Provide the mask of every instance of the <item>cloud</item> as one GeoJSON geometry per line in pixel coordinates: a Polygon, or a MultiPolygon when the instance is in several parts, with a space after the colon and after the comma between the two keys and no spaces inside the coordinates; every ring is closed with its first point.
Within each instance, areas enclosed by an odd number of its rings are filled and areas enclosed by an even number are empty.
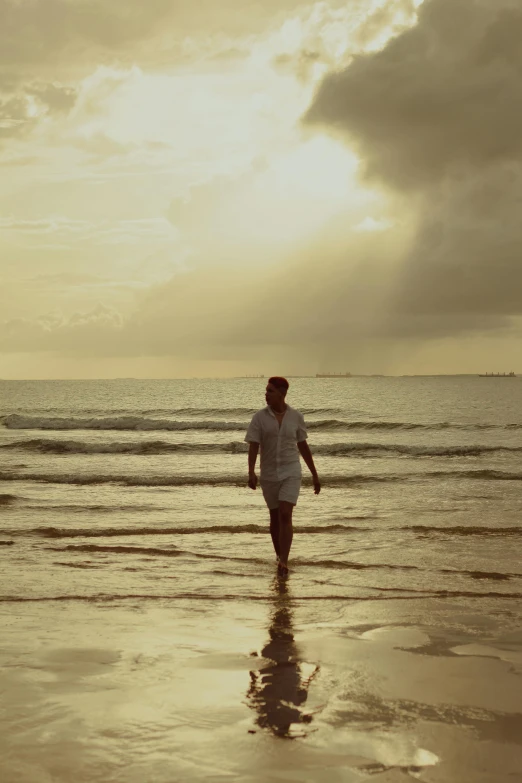
{"type": "Polygon", "coordinates": [[[424,197],[422,217],[413,245],[406,257],[396,284],[394,308],[402,313],[416,316],[417,330],[433,332],[437,321],[436,331],[447,335],[464,329],[489,329],[505,325],[511,316],[522,315],[522,265],[519,260],[522,243],[522,222],[520,218],[522,199],[522,165],[505,164],[479,170],[458,181],[446,180],[435,188],[431,187],[424,197]],[[427,316],[425,327],[421,317],[423,313],[427,316]]]}
{"type": "Polygon", "coordinates": [[[31,279],[31,282],[53,286],[63,286],[68,287],[103,284],[108,282],[107,279],[99,276],[79,273],[67,273],[44,274],[37,275],[31,279]]]}
{"type": "Polygon", "coordinates": [[[167,283],[150,287],[138,297],[134,311],[127,317],[100,307],[68,318],[54,315],[42,319],[13,319],[0,325],[0,349],[6,352],[43,351],[75,351],[76,355],[123,356],[172,356],[207,359],[272,358],[292,356],[296,360],[305,358],[309,365],[337,352],[342,342],[345,357],[359,355],[368,341],[383,336],[379,321],[382,301],[387,293],[392,262],[402,240],[384,232],[354,234],[350,244],[341,246],[338,241],[340,234],[335,232],[327,246],[322,235],[304,257],[298,253],[291,264],[273,266],[264,270],[248,266],[206,266],[179,272],[167,283]]]}
{"type": "Polygon", "coordinates": [[[384,4],[380,3],[376,7],[371,9],[362,25],[358,28],[354,42],[357,50],[365,52],[382,49],[385,42],[403,30],[411,27],[414,21],[417,7],[422,4],[423,0],[390,0],[384,4]]]}
{"type": "MultiPolygon", "coordinates": [[[[104,65],[114,70],[132,69],[136,64],[156,71],[191,61],[203,61],[223,52],[249,49],[245,42],[249,35],[271,26],[278,17],[310,3],[305,0],[265,0],[261,3],[238,0],[200,0],[196,4],[182,0],[23,0],[0,0],[0,143],[24,138],[48,117],[58,117],[71,111],[77,100],[76,85],[104,65]]],[[[105,73],[105,87],[110,91],[109,79],[105,73]]],[[[93,115],[101,107],[92,105],[93,115]]]]}
{"type": "Polygon", "coordinates": [[[77,312],[68,318],[52,313],[35,320],[25,319],[13,319],[0,325],[0,349],[6,353],[32,351],[59,351],[65,353],[78,353],[82,355],[90,355],[95,346],[109,337],[114,345],[117,341],[117,336],[122,324],[122,316],[114,310],[101,305],[86,313],[77,312]]]}
{"type": "Polygon", "coordinates": [[[63,217],[55,217],[32,220],[19,219],[12,217],[4,217],[0,218],[0,231],[10,231],[24,233],[48,234],[60,232],[69,233],[84,232],[92,228],[92,224],[86,221],[68,219],[63,217]]]}
{"type": "Polygon", "coordinates": [[[335,215],[343,214],[349,226],[365,218],[369,205],[374,206],[380,200],[374,194],[359,187],[354,179],[358,161],[341,145],[323,136],[309,139],[297,139],[290,148],[279,154],[275,152],[268,158],[260,158],[253,163],[250,169],[235,177],[218,176],[201,185],[192,187],[185,196],[172,201],[168,214],[173,223],[201,256],[239,258],[242,266],[257,261],[263,267],[277,260],[283,263],[299,247],[306,247],[335,215]]]}
{"type": "MultiPolygon", "coordinates": [[[[474,366],[464,364],[474,351],[475,364],[488,361],[474,342],[454,342],[455,334],[480,334],[491,356],[497,350],[493,342],[485,340],[488,331],[514,343],[516,329],[503,315],[482,313],[479,325],[474,312],[429,312],[412,304],[390,307],[390,295],[397,283],[397,267],[411,243],[408,229],[400,225],[373,231],[347,231],[341,219],[330,225],[311,243],[306,253],[296,252],[294,258],[266,269],[219,266],[180,270],[169,282],[149,287],[136,297],[132,312],[125,314],[109,307],[85,309],[69,317],[53,314],[43,319],[14,319],[0,325],[0,351],[16,353],[42,351],[77,357],[126,357],[138,361],[142,357],[176,357],[182,368],[186,362],[242,362],[249,367],[282,367],[293,373],[335,369],[368,372],[394,371],[400,365],[415,373],[414,356],[421,357],[420,371],[434,371],[425,357],[430,355],[439,371],[447,360],[449,371],[472,371],[474,366]],[[459,346],[468,345],[466,357],[459,356],[459,346]],[[426,348],[428,336],[433,348],[426,348]]],[[[380,228],[383,221],[374,219],[380,228]]]]}
{"type": "Polygon", "coordinates": [[[146,37],[169,12],[170,0],[152,0],[146,4],[111,0],[104,2],[88,2],[80,0],[0,0],[0,64],[12,68],[15,64],[32,67],[38,63],[62,59],[66,55],[72,59],[81,58],[87,46],[97,49],[115,49],[128,42],[146,37]]]}
{"type": "Polygon", "coordinates": [[[495,5],[486,0],[427,0],[419,11],[418,24],[391,41],[380,52],[357,56],[348,68],[325,78],[306,116],[306,122],[322,125],[345,136],[358,150],[365,162],[367,175],[399,189],[418,188],[440,180],[443,175],[463,169],[520,158],[522,151],[522,114],[519,109],[522,98],[522,56],[519,37],[522,32],[522,9],[509,0],[499,0],[495,5]]]}
{"type": "Polygon", "coordinates": [[[33,73],[42,65],[47,72],[55,70],[57,64],[78,68],[86,64],[105,62],[132,62],[136,59],[153,62],[169,51],[179,57],[184,43],[190,35],[213,34],[236,36],[256,32],[274,23],[274,18],[311,3],[301,0],[266,0],[262,3],[240,0],[200,0],[196,4],[183,0],[94,0],[0,0],[0,70],[14,79],[20,78],[21,73],[33,73]],[[149,46],[152,39],[156,40],[157,46],[149,46]]]}
{"type": "Polygon", "coordinates": [[[388,43],[381,51],[357,56],[345,70],[329,74],[322,83],[304,119],[306,126],[323,128],[345,140],[361,156],[363,178],[384,188],[416,225],[412,242],[399,261],[388,301],[387,329],[391,335],[421,339],[506,329],[514,316],[522,314],[520,249],[522,241],[520,206],[522,202],[522,61],[522,8],[510,0],[500,0],[494,4],[484,0],[427,0],[418,12],[418,23],[388,43]]]}
{"type": "Polygon", "coordinates": [[[42,244],[47,240],[52,243],[59,242],[74,245],[78,243],[99,245],[138,244],[142,243],[149,249],[158,244],[177,244],[179,237],[178,232],[171,222],[164,217],[132,219],[126,219],[115,221],[97,221],[77,220],[62,216],[57,215],[36,219],[20,219],[11,216],[0,218],[0,233],[11,234],[20,239],[30,239],[34,237],[42,244]]]}
{"type": "Polygon", "coordinates": [[[287,21],[272,41],[274,66],[280,70],[295,74],[302,81],[324,76],[327,71],[346,67],[356,54],[383,47],[384,43],[404,29],[410,27],[415,20],[415,10],[419,0],[359,0],[338,7],[334,4],[316,3],[309,14],[287,21]]]}
{"type": "Polygon", "coordinates": [[[56,351],[86,356],[165,356],[172,355],[208,357],[235,349],[226,344],[230,333],[244,317],[247,300],[255,299],[255,289],[247,285],[246,279],[249,275],[240,276],[229,270],[212,270],[207,269],[184,274],[180,273],[165,284],[150,287],[140,298],[140,306],[129,316],[125,317],[113,308],[99,305],[87,311],[77,312],[67,317],[60,313],[51,313],[38,319],[16,318],[0,323],[0,351],[11,352],[56,351]]]}
{"type": "Polygon", "coordinates": [[[12,96],[5,100],[0,100],[0,139],[21,136],[28,130],[28,122],[32,126],[34,122],[30,122],[27,103],[23,96],[12,96]]]}
{"type": "MultiPolygon", "coordinates": [[[[522,120],[518,109],[522,95],[522,59],[518,44],[522,31],[522,14],[514,1],[428,0],[419,8],[416,26],[402,30],[415,4],[395,2],[367,14],[352,47],[362,46],[365,53],[354,56],[335,19],[321,28],[319,46],[310,29],[291,25],[258,55],[267,63],[306,76],[318,63],[324,68],[329,45],[336,40],[335,69],[323,79],[302,124],[307,137],[274,151],[275,137],[267,132],[263,144],[252,145],[267,161],[239,177],[240,166],[220,177],[204,157],[198,177],[174,188],[164,187],[166,219],[154,217],[126,222],[125,213],[105,226],[101,217],[83,232],[42,217],[30,225],[4,225],[4,232],[41,236],[70,234],[80,240],[97,234],[106,245],[123,239],[145,247],[154,235],[166,244],[149,255],[162,271],[153,279],[165,281],[138,292],[133,310],[74,305],[77,314],[43,319],[11,319],[0,328],[3,351],[59,351],[91,356],[177,356],[281,363],[328,369],[364,369],[375,372],[426,345],[425,355],[440,356],[452,341],[461,346],[487,335],[513,335],[520,328],[522,272],[518,250],[522,245],[522,120]],[[322,135],[325,130],[359,155],[361,188],[355,186],[351,155],[337,156],[322,135]],[[189,269],[183,265],[184,240],[194,250],[189,269]],[[377,48],[384,29],[398,34],[377,48]],[[373,200],[364,196],[369,187],[375,188],[373,200]]],[[[108,104],[133,103],[135,93],[145,97],[160,83],[143,77],[140,70],[125,71],[120,89],[117,67],[96,72],[72,107],[85,125],[108,104]],[[129,92],[135,80],[142,93],[129,92]]],[[[216,158],[256,132],[258,116],[273,133],[275,113],[287,110],[287,92],[282,92],[267,116],[264,104],[241,120],[227,117],[226,145],[218,145],[220,126],[212,120],[212,150],[216,158]]],[[[93,154],[116,156],[142,141],[114,142],[94,123],[84,149],[93,154]]],[[[187,152],[201,124],[184,119],[191,138],[181,136],[176,148],[187,152]]],[[[202,98],[202,117],[225,115],[218,101],[213,115],[202,98]]],[[[186,82],[192,103],[198,74],[186,82]]],[[[140,116],[142,138],[151,138],[145,117],[140,116]]],[[[121,121],[116,127],[135,130],[135,124],[121,121]]],[[[172,136],[179,126],[160,123],[172,136]]],[[[296,80],[283,78],[295,93],[296,80]]]]}
{"type": "Polygon", "coordinates": [[[66,114],[74,106],[77,95],[76,90],[71,87],[65,86],[57,82],[31,81],[25,84],[11,86],[10,92],[4,88],[4,98],[0,97],[0,139],[19,138],[25,136],[34,129],[39,122],[47,117],[66,114]]]}
{"type": "Polygon", "coordinates": [[[35,156],[10,154],[12,155],[6,156],[0,159],[0,167],[11,168],[15,169],[20,168],[32,167],[39,163],[39,158],[35,156]]]}
{"type": "Polygon", "coordinates": [[[71,87],[63,85],[58,82],[48,82],[38,83],[32,84],[31,92],[40,102],[46,106],[49,114],[58,114],[65,113],[72,109],[76,101],[77,95],[76,90],[71,87]]]}

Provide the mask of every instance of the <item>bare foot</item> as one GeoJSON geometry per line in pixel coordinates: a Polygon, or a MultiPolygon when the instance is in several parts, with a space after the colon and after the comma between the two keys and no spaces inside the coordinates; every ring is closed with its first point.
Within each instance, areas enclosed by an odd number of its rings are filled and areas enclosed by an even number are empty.
{"type": "Polygon", "coordinates": [[[277,566],[279,575],[288,575],[289,571],[289,570],[288,566],[284,564],[281,560],[278,560],[278,564],[277,566]]]}

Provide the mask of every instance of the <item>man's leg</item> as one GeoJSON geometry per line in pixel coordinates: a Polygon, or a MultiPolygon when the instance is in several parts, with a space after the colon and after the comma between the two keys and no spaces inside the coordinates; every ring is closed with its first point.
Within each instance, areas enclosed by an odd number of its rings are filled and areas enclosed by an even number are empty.
{"type": "Polygon", "coordinates": [[[278,558],[280,557],[279,534],[279,502],[278,497],[280,486],[280,482],[274,481],[260,481],[264,498],[268,508],[270,516],[270,531],[274,549],[278,558]]]}
{"type": "Polygon", "coordinates": [[[270,531],[274,549],[279,559],[280,555],[279,532],[279,507],[274,509],[269,509],[270,517],[270,531]]]}
{"type": "Polygon", "coordinates": [[[280,562],[283,568],[288,568],[288,559],[293,537],[292,516],[294,505],[287,501],[279,501],[279,554],[280,562]]]}

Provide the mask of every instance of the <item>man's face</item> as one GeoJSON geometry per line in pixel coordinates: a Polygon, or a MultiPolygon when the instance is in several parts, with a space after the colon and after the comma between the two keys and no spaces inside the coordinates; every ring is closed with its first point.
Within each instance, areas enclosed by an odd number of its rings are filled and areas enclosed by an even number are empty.
{"type": "Polygon", "coordinates": [[[269,406],[278,406],[284,399],[285,395],[276,387],[270,383],[268,383],[266,388],[265,397],[266,401],[269,406]]]}

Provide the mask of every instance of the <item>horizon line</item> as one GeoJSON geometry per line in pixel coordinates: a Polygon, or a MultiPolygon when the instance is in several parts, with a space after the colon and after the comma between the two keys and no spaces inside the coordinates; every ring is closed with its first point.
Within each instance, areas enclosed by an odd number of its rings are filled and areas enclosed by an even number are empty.
{"type": "MultiPolygon", "coordinates": [[[[271,376],[226,375],[228,376],[186,376],[152,377],[121,376],[111,377],[84,377],[66,378],[62,377],[50,378],[35,377],[27,378],[0,378],[0,382],[63,381],[153,381],[186,380],[238,380],[261,381],[266,380],[271,376]]],[[[401,378],[424,377],[484,377],[485,373],[475,372],[465,373],[398,373],[354,373],[347,375],[331,373],[332,379],[341,377],[348,380],[352,378],[401,378]]],[[[328,373],[319,378],[316,374],[284,374],[286,378],[301,379],[328,380],[328,373]]],[[[488,374],[488,377],[510,377],[508,372],[488,374]]],[[[520,371],[513,371],[516,377],[522,376],[520,371]]]]}

